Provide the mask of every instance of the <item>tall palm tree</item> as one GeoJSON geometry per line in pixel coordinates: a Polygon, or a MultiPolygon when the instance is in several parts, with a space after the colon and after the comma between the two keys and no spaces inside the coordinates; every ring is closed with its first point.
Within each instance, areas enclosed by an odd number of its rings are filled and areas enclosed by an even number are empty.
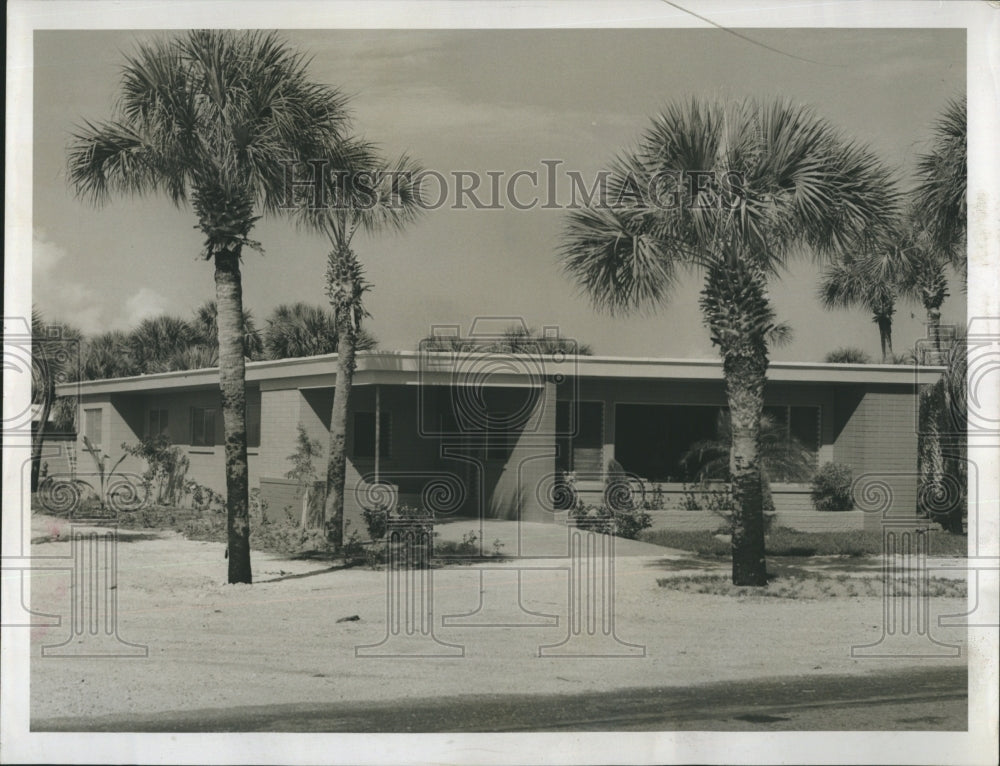
{"type": "Polygon", "coordinates": [[[823,306],[828,309],[843,308],[862,308],[870,312],[879,332],[882,364],[892,364],[894,357],[892,342],[892,324],[900,291],[900,277],[902,266],[897,247],[887,246],[859,255],[847,254],[828,267],[822,274],[819,290],[819,296],[823,306]]]}
{"type": "Polygon", "coordinates": [[[30,484],[32,493],[37,491],[41,466],[41,458],[46,434],[54,408],[59,414],[60,425],[65,425],[69,415],[67,409],[75,410],[75,401],[70,398],[56,396],[55,388],[57,384],[76,380],[80,375],[82,333],[75,327],[65,324],[48,324],[38,308],[33,308],[31,320],[32,352],[32,404],[37,405],[39,410],[37,427],[32,435],[31,466],[30,484]]]}
{"type": "MultiPolygon", "coordinates": [[[[217,351],[218,347],[217,303],[211,299],[196,309],[194,318],[190,323],[198,344],[206,346],[217,351]]],[[[252,313],[249,309],[244,309],[243,314],[243,336],[244,355],[247,359],[258,360],[263,358],[263,340],[260,332],[257,328],[252,313]]]]}
{"type": "Polygon", "coordinates": [[[698,270],[704,278],[699,305],[713,344],[719,347],[732,426],[729,470],[735,507],[732,539],[734,584],[763,586],[767,581],[764,547],[760,437],[763,396],[771,335],[776,323],[767,288],[792,254],[809,251],[824,259],[865,248],[890,226],[898,203],[889,173],[868,149],[845,139],[809,109],[782,102],[743,101],[723,103],[694,100],[668,106],[645,132],[637,148],[626,151],[612,166],[605,203],[571,212],[563,237],[562,260],[565,269],[599,307],[616,314],[663,305],[683,270],[698,270]]]}
{"type": "Polygon", "coordinates": [[[324,232],[332,247],[327,257],[326,292],[333,312],[337,342],[337,370],[330,426],[330,445],[326,479],[325,517],[328,537],[337,548],[343,542],[343,515],[346,468],[346,431],[356,352],[363,321],[368,315],[363,303],[364,294],[371,289],[362,265],[351,243],[359,229],[374,234],[387,230],[400,230],[417,218],[422,211],[419,183],[415,183],[420,167],[406,155],[391,164],[385,163],[373,146],[363,142],[355,142],[351,148],[351,172],[330,174],[326,187],[331,190],[332,202],[325,207],[300,206],[300,220],[304,225],[324,232]]]}
{"type": "MultiPolygon", "coordinates": [[[[336,353],[338,345],[337,330],[334,315],[329,309],[301,302],[291,304],[282,304],[276,307],[266,321],[264,340],[267,358],[276,359],[303,357],[336,353]]],[[[376,347],[378,339],[363,327],[357,334],[356,350],[370,350],[376,347]]]]}
{"type": "Polygon", "coordinates": [[[240,262],[243,248],[262,249],[249,235],[260,214],[285,211],[288,162],[325,158],[340,167],[339,151],[347,125],[346,100],[337,90],[311,81],[304,58],[285,45],[275,34],[250,31],[193,30],[182,35],[140,44],[123,66],[119,102],[110,120],[96,124],[88,122],[76,130],[68,151],[69,180],[79,195],[101,204],[113,194],[163,193],[179,206],[190,201],[205,241],[204,258],[213,263],[218,311],[219,374],[226,443],[226,467],[229,582],[251,582],[246,444],[242,290],[240,262]]]}
{"type": "Polygon", "coordinates": [[[967,260],[965,251],[967,218],[967,104],[964,96],[949,102],[936,124],[931,151],[918,157],[918,183],[915,193],[916,218],[926,226],[932,244],[939,249],[961,275],[964,284],[967,273],[967,260]]]}

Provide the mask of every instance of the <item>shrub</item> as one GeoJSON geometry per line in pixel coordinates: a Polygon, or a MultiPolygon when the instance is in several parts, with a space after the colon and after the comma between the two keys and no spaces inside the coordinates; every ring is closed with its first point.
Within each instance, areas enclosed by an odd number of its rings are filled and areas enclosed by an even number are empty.
{"type": "Polygon", "coordinates": [[[388,517],[388,509],[383,506],[378,506],[373,508],[367,508],[363,509],[362,514],[370,539],[374,541],[380,540],[385,537],[388,517]]]}
{"type": "Polygon", "coordinates": [[[640,533],[652,525],[652,518],[641,508],[632,508],[612,509],[605,505],[593,506],[586,506],[581,503],[569,512],[569,517],[573,525],[579,528],[603,534],[610,534],[628,539],[637,539],[640,533]]]}
{"type": "Polygon", "coordinates": [[[661,484],[657,483],[652,486],[648,495],[644,495],[642,503],[642,509],[646,511],[653,510],[664,510],[666,507],[665,495],[661,484]]]}
{"type": "Polygon", "coordinates": [[[434,520],[432,511],[403,505],[398,507],[393,514],[386,505],[363,509],[362,514],[370,538],[374,541],[383,539],[386,535],[391,520],[395,529],[402,526],[426,533],[430,533],[433,528],[434,520]]]}
{"type": "Polygon", "coordinates": [[[440,556],[447,557],[451,556],[458,557],[479,557],[481,553],[478,543],[478,536],[475,531],[470,531],[464,534],[460,542],[452,541],[436,541],[433,547],[435,556],[440,556]]]}
{"type": "MultiPolygon", "coordinates": [[[[731,534],[735,504],[732,496],[730,484],[712,484],[705,481],[698,485],[683,484],[682,498],[679,503],[679,510],[698,511],[707,510],[719,517],[723,522],[718,531],[724,534],[731,534]]],[[[774,507],[766,476],[762,474],[762,500],[764,515],[764,532],[769,532],[774,516],[774,507]]]]}
{"type": "Polygon", "coordinates": [[[225,509],[225,497],[214,490],[193,480],[187,480],[184,485],[184,492],[185,496],[190,496],[191,506],[194,510],[205,510],[222,513],[225,509]]]}
{"type": "Polygon", "coordinates": [[[841,463],[828,462],[821,467],[812,481],[811,499],[816,511],[850,511],[853,507],[853,499],[851,493],[851,489],[853,478],[851,468],[841,463]]]}
{"type": "Polygon", "coordinates": [[[122,448],[127,454],[147,462],[147,469],[142,476],[144,484],[153,501],[165,505],[180,505],[185,492],[185,477],[190,466],[188,457],[178,446],[172,446],[168,437],[161,435],[154,437],[146,437],[137,444],[122,443],[122,448]]]}

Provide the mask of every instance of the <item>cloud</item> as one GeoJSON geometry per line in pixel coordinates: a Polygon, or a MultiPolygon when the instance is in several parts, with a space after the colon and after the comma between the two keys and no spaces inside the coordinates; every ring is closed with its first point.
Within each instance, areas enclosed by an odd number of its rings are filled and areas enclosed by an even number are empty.
{"type": "Polygon", "coordinates": [[[134,327],[144,319],[166,313],[168,306],[166,298],[151,288],[141,287],[138,292],[127,300],[124,307],[124,315],[122,324],[129,328],[134,327]]]}
{"type": "Polygon", "coordinates": [[[32,301],[41,311],[46,320],[51,322],[60,321],[74,325],[87,334],[99,332],[105,329],[104,312],[95,291],[89,287],[69,280],[60,275],[60,264],[66,259],[68,252],[64,247],[49,239],[44,229],[38,227],[33,231],[32,250],[32,301]]]}
{"type": "Polygon", "coordinates": [[[98,334],[113,329],[132,329],[145,318],[165,313],[169,307],[167,299],[154,289],[142,287],[122,304],[102,297],[97,290],[68,278],[64,272],[69,250],[50,239],[43,228],[39,227],[33,231],[32,253],[33,289],[32,301],[41,311],[47,322],[66,322],[77,327],[87,335],[98,334]]]}

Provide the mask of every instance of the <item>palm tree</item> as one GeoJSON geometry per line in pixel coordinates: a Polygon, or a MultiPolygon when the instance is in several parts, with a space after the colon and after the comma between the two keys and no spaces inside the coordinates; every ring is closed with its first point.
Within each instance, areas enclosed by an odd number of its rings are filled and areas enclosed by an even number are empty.
{"type": "Polygon", "coordinates": [[[420,341],[419,346],[423,351],[432,352],[456,351],[460,352],[474,349],[480,352],[542,354],[548,355],[557,353],[593,356],[592,348],[587,344],[561,337],[542,337],[536,329],[515,325],[507,328],[497,337],[461,337],[453,335],[427,335],[420,341]]]}
{"type": "Polygon", "coordinates": [[[917,223],[918,217],[914,213],[909,219],[914,223],[900,236],[898,245],[901,258],[900,287],[902,294],[921,303],[926,313],[928,337],[933,345],[933,360],[923,353],[921,363],[940,364],[942,359],[941,334],[941,307],[948,294],[948,280],[945,268],[949,260],[933,242],[929,231],[917,223]]]}
{"type": "MultiPolygon", "coordinates": [[[[214,349],[217,355],[218,343],[217,305],[215,301],[211,300],[205,303],[196,310],[194,318],[190,323],[198,344],[214,349]]],[[[258,360],[263,358],[263,340],[260,332],[256,326],[252,313],[249,309],[244,309],[243,314],[243,336],[244,356],[250,360],[258,360]]]]}
{"type": "Polygon", "coordinates": [[[128,345],[131,358],[138,367],[141,373],[150,373],[163,371],[164,364],[170,357],[196,344],[198,340],[194,330],[188,322],[178,317],[167,315],[160,315],[142,320],[136,328],[129,334],[128,345]]]}
{"type": "MultiPolygon", "coordinates": [[[[267,358],[278,359],[314,356],[336,353],[338,348],[337,331],[333,312],[318,306],[299,302],[292,304],[282,304],[276,307],[266,321],[264,340],[267,358]]],[[[356,351],[371,350],[377,346],[377,339],[363,327],[356,337],[356,351]]]]}
{"type": "Polygon", "coordinates": [[[839,259],[823,272],[819,289],[819,297],[825,309],[862,307],[872,313],[874,322],[878,327],[881,350],[881,360],[883,364],[893,364],[892,325],[896,301],[899,295],[901,266],[898,247],[878,247],[861,255],[848,254],[839,259]]]}
{"type": "Polygon", "coordinates": [[[159,360],[151,371],[160,372],[191,370],[197,370],[217,367],[219,362],[218,348],[214,345],[200,344],[195,344],[174,351],[165,358],[159,360]]]}
{"type": "Polygon", "coordinates": [[[827,363],[852,364],[871,364],[871,358],[867,353],[861,349],[853,347],[843,347],[827,353],[823,361],[827,363]]]}
{"type": "Polygon", "coordinates": [[[950,101],[936,124],[932,149],[918,158],[918,184],[914,194],[916,214],[915,218],[925,225],[932,245],[939,250],[961,275],[964,284],[967,277],[967,260],[965,251],[967,207],[966,193],[967,185],[967,105],[964,97],[950,101]]]}
{"type": "Polygon", "coordinates": [[[559,353],[568,353],[583,356],[593,356],[592,348],[587,344],[579,344],[570,339],[558,337],[543,337],[533,328],[515,325],[505,329],[500,338],[495,342],[488,345],[487,350],[503,353],[542,353],[548,355],[559,353]]]}
{"type": "Polygon", "coordinates": [[[57,384],[77,380],[80,375],[82,334],[77,328],[64,324],[48,324],[39,310],[33,307],[31,321],[32,353],[32,404],[39,406],[38,425],[33,434],[30,484],[32,493],[37,491],[45,436],[54,408],[59,414],[59,426],[67,426],[68,410],[75,411],[76,402],[70,398],[56,396],[55,388],[57,384]]]}
{"type": "Polygon", "coordinates": [[[84,342],[82,379],[87,380],[98,380],[102,379],[134,376],[142,372],[132,355],[133,351],[130,342],[130,336],[121,330],[112,330],[96,336],[86,338],[84,342]]]}
{"type": "Polygon", "coordinates": [[[288,162],[325,158],[340,166],[339,150],[347,123],[344,97],[336,90],[309,80],[305,59],[282,43],[275,34],[256,31],[193,30],[181,36],[140,44],[123,66],[119,101],[111,120],[97,124],[88,122],[76,130],[68,151],[69,180],[78,195],[102,204],[113,194],[163,193],[179,206],[190,201],[205,239],[204,258],[213,263],[218,311],[219,374],[225,432],[229,582],[251,582],[246,443],[242,289],[240,264],[243,247],[262,248],[248,236],[262,213],[285,211],[288,162]]]}
{"type": "Polygon", "coordinates": [[[627,151],[613,164],[608,187],[610,203],[572,211],[564,235],[562,255],[563,266],[597,306],[618,314],[663,305],[683,270],[698,270],[705,276],[699,305],[713,344],[719,347],[732,426],[729,469],[735,506],[732,542],[734,584],[765,585],[767,581],[764,549],[760,433],[769,346],[776,321],[766,287],[792,254],[809,251],[825,259],[866,248],[891,225],[898,202],[889,173],[868,149],[845,139],[809,109],[782,102],[765,103],[749,100],[721,104],[694,100],[666,108],[645,132],[637,148],[627,151]]]}
{"type": "MultiPolygon", "coordinates": [[[[787,426],[765,412],[760,419],[760,460],[765,483],[772,478],[782,481],[800,482],[809,480],[816,469],[816,456],[789,432],[787,426]]],[[[732,422],[728,410],[720,410],[717,416],[714,438],[700,440],[692,444],[681,459],[682,466],[699,481],[727,478],[729,465],[729,453],[732,442],[732,422]]],[[[765,497],[766,510],[773,510],[773,504],[765,497]]]]}
{"type": "Polygon", "coordinates": [[[391,165],[386,164],[371,145],[357,141],[351,147],[351,174],[330,174],[326,187],[332,191],[333,203],[321,208],[308,205],[299,207],[301,223],[324,232],[333,248],[327,256],[326,291],[332,308],[337,341],[337,371],[330,425],[330,445],[326,479],[325,517],[329,539],[338,548],[343,542],[343,513],[346,470],[346,428],[358,341],[364,319],[369,316],[363,305],[363,297],[371,288],[351,242],[360,228],[372,235],[385,230],[401,230],[422,212],[419,184],[413,183],[421,168],[404,155],[391,165]]]}

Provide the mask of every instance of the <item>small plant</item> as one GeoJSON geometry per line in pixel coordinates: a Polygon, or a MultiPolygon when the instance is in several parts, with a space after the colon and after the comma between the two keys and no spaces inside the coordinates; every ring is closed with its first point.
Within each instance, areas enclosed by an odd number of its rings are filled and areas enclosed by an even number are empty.
{"type": "Polygon", "coordinates": [[[630,508],[613,509],[604,504],[597,506],[580,503],[569,512],[569,521],[578,528],[603,534],[610,534],[628,539],[637,539],[640,533],[652,525],[652,518],[641,508],[628,509],[630,508]]]}
{"type": "MultiPolygon", "coordinates": [[[[723,534],[730,534],[732,529],[735,506],[730,484],[704,481],[699,485],[693,485],[683,484],[682,496],[678,506],[680,510],[695,511],[710,511],[721,519],[723,523],[718,531],[723,534]]],[[[774,518],[773,507],[765,493],[763,504],[765,534],[769,531],[774,518]]],[[[762,475],[762,479],[766,484],[766,479],[762,475]]]]}
{"type": "Polygon", "coordinates": [[[666,506],[665,497],[661,484],[655,483],[647,496],[645,494],[641,505],[643,510],[647,511],[654,510],[652,511],[664,510],[666,506]]]}
{"type": "Polygon", "coordinates": [[[392,522],[394,527],[398,527],[402,526],[408,529],[413,529],[425,533],[430,533],[433,531],[434,519],[433,512],[427,509],[413,507],[404,505],[397,508],[395,515],[389,514],[387,518],[392,522]]]}
{"type": "Polygon", "coordinates": [[[296,448],[295,452],[287,457],[293,467],[284,475],[289,479],[296,480],[302,497],[302,506],[301,523],[302,527],[311,526],[318,526],[318,520],[309,512],[313,505],[313,492],[318,476],[314,461],[320,457],[322,452],[322,446],[318,439],[311,439],[303,426],[299,423],[297,427],[296,448]]]}
{"type": "Polygon", "coordinates": [[[821,467],[812,481],[811,498],[814,508],[819,511],[850,511],[854,506],[851,490],[853,478],[851,468],[841,463],[828,462],[821,467]]]}
{"type": "Polygon", "coordinates": [[[578,505],[569,511],[569,519],[572,525],[580,529],[610,535],[613,531],[613,515],[611,509],[604,505],[584,505],[581,500],[578,505]]]}
{"type": "Polygon", "coordinates": [[[225,498],[219,493],[212,489],[193,480],[190,480],[184,483],[184,490],[185,496],[190,496],[191,500],[192,508],[199,511],[208,510],[220,513],[225,509],[225,498]]]}
{"type": "MultiPolygon", "coordinates": [[[[124,488],[112,483],[112,479],[118,466],[128,457],[128,453],[124,454],[111,464],[109,454],[103,453],[92,443],[88,437],[84,435],[83,440],[85,449],[93,460],[99,481],[99,487],[91,487],[96,492],[101,511],[107,511],[109,506],[114,507],[120,495],[126,496],[129,500],[134,499],[135,487],[129,482],[124,488]]],[[[82,483],[89,485],[88,481],[82,483]]]]}
{"type": "Polygon", "coordinates": [[[136,444],[122,443],[122,448],[126,454],[145,461],[148,467],[143,476],[143,480],[146,491],[152,495],[157,503],[168,505],[179,505],[185,493],[185,483],[184,479],[189,467],[189,459],[180,448],[172,445],[166,436],[161,435],[154,437],[146,437],[136,444]]]}
{"type": "Polygon", "coordinates": [[[381,540],[385,537],[389,512],[387,506],[377,506],[363,509],[362,514],[370,539],[373,541],[381,540]]]}

